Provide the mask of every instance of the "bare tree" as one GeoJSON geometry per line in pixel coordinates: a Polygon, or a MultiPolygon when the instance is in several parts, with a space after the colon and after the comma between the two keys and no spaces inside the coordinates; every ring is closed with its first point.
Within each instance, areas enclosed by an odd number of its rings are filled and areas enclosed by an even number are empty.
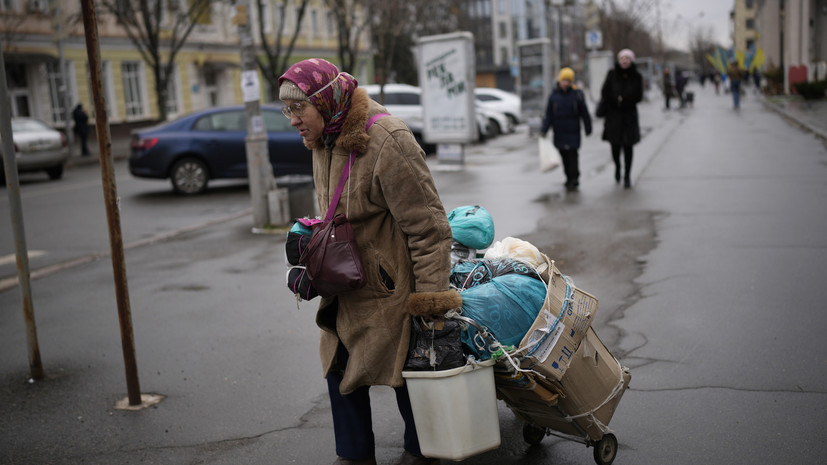
{"type": "Polygon", "coordinates": [[[714,38],[714,32],[711,26],[699,27],[691,29],[689,40],[689,48],[692,60],[700,69],[706,72],[711,66],[706,56],[713,53],[716,46],[714,38]]]}
{"type": "Polygon", "coordinates": [[[2,42],[2,47],[5,52],[8,53],[12,46],[24,35],[20,29],[26,17],[22,14],[12,14],[8,14],[0,15],[0,35],[2,42]]]}
{"type": "Polygon", "coordinates": [[[186,41],[189,35],[210,7],[210,0],[104,0],[101,5],[114,16],[144,60],[152,69],[156,87],[156,99],[160,120],[167,120],[167,96],[169,80],[173,72],[176,56],[186,41]]]}
{"type": "Polygon", "coordinates": [[[291,3],[298,3],[296,11],[296,23],[288,43],[284,44],[283,38],[288,16],[287,11],[290,1],[284,0],[269,3],[280,12],[276,17],[278,21],[272,25],[274,30],[271,44],[265,29],[266,22],[264,4],[264,0],[257,0],[259,31],[262,50],[266,57],[257,56],[257,63],[267,81],[271,98],[276,98],[278,94],[278,78],[288,67],[288,63],[301,30],[301,26],[309,0],[295,0],[291,3]]]}
{"type": "Polygon", "coordinates": [[[654,41],[647,29],[657,29],[648,27],[653,21],[650,15],[655,8],[656,0],[628,0],[622,3],[616,0],[604,0],[601,9],[601,27],[606,48],[617,51],[623,48],[629,48],[635,50],[636,54],[640,56],[650,55],[655,51],[652,45],[654,41]]]}
{"type": "MultiPolygon", "coordinates": [[[[370,5],[375,0],[325,0],[325,4],[335,19],[338,38],[338,55],[342,71],[352,73],[355,67],[361,36],[370,23],[370,5]]],[[[387,0],[388,4],[396,0],[387,0]]]]}

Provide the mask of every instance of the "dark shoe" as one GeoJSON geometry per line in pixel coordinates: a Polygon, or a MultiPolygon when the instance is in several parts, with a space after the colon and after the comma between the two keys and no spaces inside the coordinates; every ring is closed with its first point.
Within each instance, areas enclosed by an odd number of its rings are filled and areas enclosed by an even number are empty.
{"type": "Polygon", "coordinates": [[[340,457],[338,457],[336,461],[332,465],[377,465],[375,458],[356,460],[345,459],[340,457]]]}
{"type": "Polygon", "coordinates": [[[625,178],[624,181],[624,188],[631,188],[631,183],[629,178],[625,178]]]}
{"type": "Polygon", "coordinates": [[[616,167],[615,176],[616,182],[619,183],[620,183],[621,178],[620,167],[616,167]]]}
{"type": "Polygon", "coordinates": [[[398,460],[394,465],[438,465],[441,461],[438,459],[428,458],[414,455],[405,450],[398,460]]]}

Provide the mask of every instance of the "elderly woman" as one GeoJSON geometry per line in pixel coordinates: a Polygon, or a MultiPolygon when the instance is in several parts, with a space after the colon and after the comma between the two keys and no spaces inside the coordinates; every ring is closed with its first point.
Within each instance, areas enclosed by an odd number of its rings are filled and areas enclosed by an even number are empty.
{"type": "Polygon", "coordinates": [[[624,156],[624,188],[631,188],[631,169],[633,154],[633,145],[639,142],[641,138],[638,118],[637,105],[643,98],[643,80],[641,74],[637,71],[634,63],[635,55],[630,49],[623,49],[618,54],[618,59],[613,69],[609,71],[602,87],[601,96],[606,109],[606,114],[602,139],[610,142],[613,160],[615,165],[615,179],[619,183],[621,179],[621,165],[620,154],[622,149],[624,156]]]}
{"type": "Polygon", "coordinates": [[[425,465],[439,462],[421,456],[408,395],[401,373],[409,347],[411,315],[437,316],[462,305],[460,294],[449,289],[451,229],[421,149],[406,124],[394,116],[383,116],[366,131],[366,125],[371,116],[388,112],[359,88],[356,79],[323,59],[308,59],[291,66],[279,79],[279,98],[285,103],[284,112],[312,152],[314,178],[320,212],[326,213],[350,153],[354,150],[358,153],[336,211],[346,214],[354,230],[368,282],[362,289],[321,300],[315,321],[321,329],[320,356],[329,391],[338,459],[333,464],[346,465],[376,464],[369,394],[369,386],[386,385],[395,388],[398,407],[405,423],[404,450],[396,465],[425,465]]]}

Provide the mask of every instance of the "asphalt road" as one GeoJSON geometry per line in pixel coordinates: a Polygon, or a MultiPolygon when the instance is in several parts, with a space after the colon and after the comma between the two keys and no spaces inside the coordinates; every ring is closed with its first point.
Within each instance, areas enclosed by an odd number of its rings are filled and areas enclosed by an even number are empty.
{"type": "MultiPolygon", "coordinates": [[[[827,344],[823,263],[827,257],[827,152],[823,144],[748,98],[736,113],[725,96],[697,89],[695,108],[663,113],[659,100],[640,106],[645,138],[636,148],[632,190],[615,185],[608,146],[599,140],[600,122],[581,148],[581,190],[567,194],[560,170],[538,173],[534,141],[521,132],[469,148],[463,171],[445,170],[432,160],[434,176],[446,209],[469,204],[485,205],[496,221],[496,241],[512,235],[535,243],[579,286],[601,299],[594,328],[622,364],[632,369],[632,382],[610,424],[621,444],[615,464],[821,463],[827,451],[823,415],[827,401],[827,344]]],[[[0,464],[43,464],[328,464],[335,458],[326,388],[320,372],[312,302],[297,303],[284,286],[283,237],[250,234],[249,198],[243,185],[229,184],[198,198],[173,197],[166,183],[130,179],[119,162],[118,175],[129,284],[142,391],[166,396],[159,405],[135,413],[113,409],[126,392],[110,261],[103,257],[33,280],[33,298],[46,380],[29,384],[25,330],[16,288],[0,293],[0,464]]],[[[44,252],[32,260],[34,269],[109,250],[97,168],[75,167],[57,184],[28,178],[22,189],[29,249],[44,252]]],[[[593,464],[592,451],[575,442],[548,436],[539,446],[528,446],[522,439],[520,424],[500,401],[501,447],[461,462],[468,464],[593,464]]],[[[391,389],[373,389],[378,461],[388,465],[401,452],[402,430],[391,389]]],[[[0,230],[0,257],[14,252],[10,228],[0,230]]],[[[13,274],[13,265],[0,265],[0,278],[13,274]]],[[[8,217],[8,202],[0,202],[0,216],[8,217]]]]}

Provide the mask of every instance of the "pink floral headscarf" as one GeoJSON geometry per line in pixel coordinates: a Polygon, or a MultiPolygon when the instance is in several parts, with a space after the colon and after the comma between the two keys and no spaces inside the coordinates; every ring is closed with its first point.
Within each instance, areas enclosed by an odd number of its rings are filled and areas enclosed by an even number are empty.
{"type": "Polygon", "coordinates": [[[297,63],[290,67],[278,80],[279,87],[285,79],[297,85],[323,117],[325,122],[324,134],[339,133],[350,108],[352,93],[358,86],[357,80],[348,73],[340,72],[336,66],[326,60],[317,58],[311,58],[297,63]]]}

